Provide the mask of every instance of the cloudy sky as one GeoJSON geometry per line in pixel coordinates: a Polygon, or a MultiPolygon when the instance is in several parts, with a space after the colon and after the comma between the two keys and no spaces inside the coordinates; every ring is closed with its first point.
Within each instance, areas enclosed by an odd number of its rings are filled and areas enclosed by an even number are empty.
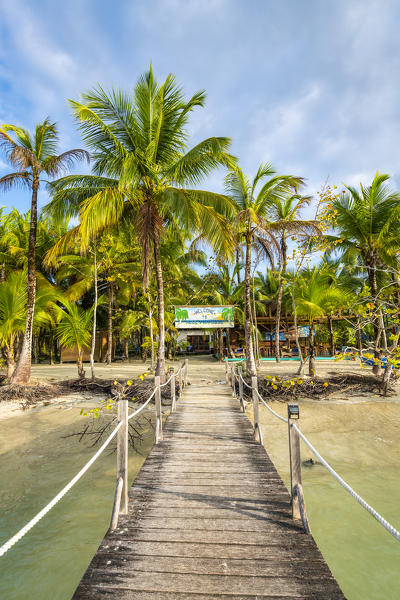
{"type": "MultiPolygon", "coordinates": [[[[272,161],[278,171],[304,176],[308,183],[308,193],[315,193],[328,177],[333,184],[367,182],[378,169],[392,174],[395,185],[400,185],[398,141],[400,137],[400,35],[400,3],[396,0],[116,0],[66,0],[62,3],[48,0],[0,0],[0,122],[19,124],[29,128],[47,116],[59,123],[61,150],[82,146],[66,101],[99,83],[106,87],[115,86],[131,89],[151,60],[159,79],[173,72],[189,96],[199,88],[207,91],[207,107],[198,110],[191,123],[193,143],[212,134],[232,137],[232,150],[240,159],[243,168],[252,176],[261,161],[272,161]]],[[[27,192],[17,191],[0,197],[0,205],[27,210],[31,201],[27,192]]],[[[209,189],[222,190],[223,173],[216,173],[203,185],[209,189]]],[[[4,157],[0,157],[0,175],[7,172],[4,157]]]]}

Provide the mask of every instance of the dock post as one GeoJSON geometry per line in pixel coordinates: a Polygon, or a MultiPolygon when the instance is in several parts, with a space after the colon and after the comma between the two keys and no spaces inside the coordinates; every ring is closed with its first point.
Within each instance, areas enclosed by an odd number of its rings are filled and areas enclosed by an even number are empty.
{"type": "Polygon", "coordinates": [[[118,421],[123,422],[123,424],[117,432],[117,483],[120,477],[123,482],[121,496],[119,511],[122,514],[127,514],[128,510],[128,428],[128,399],[120,399],[117,406],[118,412],[118,421]]]}
{"type": "Polygon", "coordinates": [[[238,367],[239,392],[239,397],[242,411],[245,412],[243,388],[242,373],[242,367],[240,364],[238,367]]]}
{"type": "Polygon", "coordinates": [[[179,398],[181,398],[182,394],[183,385],[182,372],[182,365],[179,370],[179,398]]]}
{"type": "Polygon", "coordinates": [[[235,397],[236,393],[235,386],[235,380],[234,365],[231,365],[231,371],[230,375],[232,392],[232,397],[235,397]]]}
{"type": "Polygon", "coordinates": [[[225,357],[225,376],[226,384],[230,383],[229,382],[228,365],[228,357],[225,357]]]}
{"type": "Polygon", "coordinates": [[[299,419],[299,409],[298,405],[288,405],[288,424],[289,446],[290,470],[291,481],[292,513],[293,519],[301,519],[301,515],[299,502],[296,485],[301,488],[302,481],[301,476],[300,440],[297,431],[293,428],[294,421],[299,419]]]}
{"type": "Polygon", "coordinates": [[[155,426],[155,442],[156,444],[163,439],[162,426],[162,418],[161,399],[160,376],[155,376],[155,385],[156,389],[155,396],[156,425],[155,426]]]}
{"type": "Polygon", "coordinates": [[[188,360],[186,357],[185,361],[184,374],[184,386],[185,388],[187,384],[188,370],[188,360]]]}
{"type": "Polygon", "coordinates": [[[254,435],[256,440],[261,444],[263,444],[262,436],[260,427],[259,422],[259,403],[257,391],[258,391],[258,381],[257,376],[251,376],[252,394],[253,403],[254,425],[254,435]]]}
{"type": "Polygon", "coordinates": [[[175,372],[174,367],[170,367],[169,371],[171,375],[171,412],[174,412],[176,409],[176,398],[175,377],[175,372]]]}

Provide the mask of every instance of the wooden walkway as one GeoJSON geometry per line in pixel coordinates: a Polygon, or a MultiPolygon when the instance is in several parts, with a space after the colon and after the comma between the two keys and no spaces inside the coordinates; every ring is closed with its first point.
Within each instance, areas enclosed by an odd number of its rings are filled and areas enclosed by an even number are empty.
{"type": "Polygon", "coordinates": [[[189,376],[192,385],[187,387],[176,412],[169,417],[164,428],[164,440],[152,449],[130,491],[129,515],[120,516],[119,527],[106,535],[74,595],[72,600],[205,600],[215,598],[220,600],[293,599],[338,600],[344,597],[312,537],[304,533],[300,524],[292,520],[288,492],[264,448],[254,442],[251,423],[239,409],[239,402],[232,398],[229,386],[206,382],[189,376]]]}

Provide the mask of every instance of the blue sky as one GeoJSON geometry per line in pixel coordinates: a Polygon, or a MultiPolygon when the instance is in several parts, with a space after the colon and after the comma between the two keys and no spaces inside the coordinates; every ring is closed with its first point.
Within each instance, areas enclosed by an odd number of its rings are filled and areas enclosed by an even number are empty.
{"type": "MultiPolygon", "coordinates": [[[[307,192],[314,194],[329,176],[331,183],[368,183],[377,168],[394,176],[393,185],[400,185],[398,142],[400,138],[400,35],[400,3],[396,0],[136,0],[127,1],[81,0],[52,1],[0,0],[0,123],[14,123],[29,128],[47,116],[59,123],[61,150],[82,146],[66,101],[98,83],[131,89],[151,60],[159,79],[172,71],[189,95],[200,88],[207,91],[207,107],[198,110],[191,123],[192,143],[211,135],[226,135],[233,139],[232,151],[238,156],[244,169],[252,176],[261,161],[272,161],[278,171],[304,176],[308,183],[307,192]]],[[[29,192],[20,191],[0,197],[0,205],[27,210],[30,203],[29,192]]],[[[212,175],[203,185],[209,189],[222,190],[223,172],[212,175]]],[[[8,171],[4,157],[0,157],[0,176],[8,171]]],[[[42,191],[40,201],[44,203],[46,196],[42,191]]]]}

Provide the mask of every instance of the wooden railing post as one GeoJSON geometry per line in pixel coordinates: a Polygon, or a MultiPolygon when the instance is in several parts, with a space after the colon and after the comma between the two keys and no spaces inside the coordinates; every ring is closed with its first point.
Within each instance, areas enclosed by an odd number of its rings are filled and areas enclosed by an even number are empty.
{"type": "Polygon", "coordinates": [[[263,443],[261,431],[259,421],[259,403],[257,391],[258,391],[258,381],[257,376],[251,376],[252,393],[253,405],[254,427],[254,431],[255,439],[261,444],[263,443]]]}
{"type": "Polygon", "coordinates": [[[229,382],[229,378],[228,365],[228,357],[225,357],[225,374],[226,384],[230,383],[229,382]]]}
{"type": "Polygon", "coordinates": [[[156,444],[163,439],[162,426],[162,418],[161,399],[160,376],[155,376],[155,385],[156,389],[155,396],[155,410],[156,414],[155,437],[155,442],[156,444]]]}
{"type": "Polygon", "coordinates": [[[230,380],[232,391],[232,397],[235,397],[235,380],[234,365],[231,365],[230,374],[231,382],[230,380]]]}
{"type": "Polygon", "coordinates": [[[239,391],[239,396],[241,407],[241,408],[245,413],[244,400],[244,394],[242,376],[242,367],[240,364],[238,367],[239,391]]]}
{"type": "Polygon", "coordinates": [[[179,398],[181,398],[183,390],[183,386],[182,369],[182,364],[179,370],[179,398]]]}
{"type": "Polygon", "coordinates": [[[187,383],[188,371],[188,359],[185,359],[184,376],[184,385],[186,388],[187,383]]]}
{"type": "Polygon", "coordinates": [[[117,433],[117,483],[120,477],[123,482],[119,512],[122,514],[127,514],[128,510],[128,417],[128,399],[120,399],[118,402],[118,421],[123,422],[123,423],[117,433]]]}
{"type": "Polygon", "coordinates": [[[298,434],[293,425],[299,418],[299,409],[298,405],[288,405],[288,424],[289,446],[290,470],[291,481],[292,515],[294,519],[300,519],[301,517],[300,508],[298,498],[296,491],[296,486],[302,484],[301,475],[300,439],[298,434]]]}
{"type": "Polygon", "coordinates": [[[174,412],[176,409],[176,398],[175,377],[175,372],[174,367],[170,367],[169,371],[171,375],[171,412],[174,412]]]}

